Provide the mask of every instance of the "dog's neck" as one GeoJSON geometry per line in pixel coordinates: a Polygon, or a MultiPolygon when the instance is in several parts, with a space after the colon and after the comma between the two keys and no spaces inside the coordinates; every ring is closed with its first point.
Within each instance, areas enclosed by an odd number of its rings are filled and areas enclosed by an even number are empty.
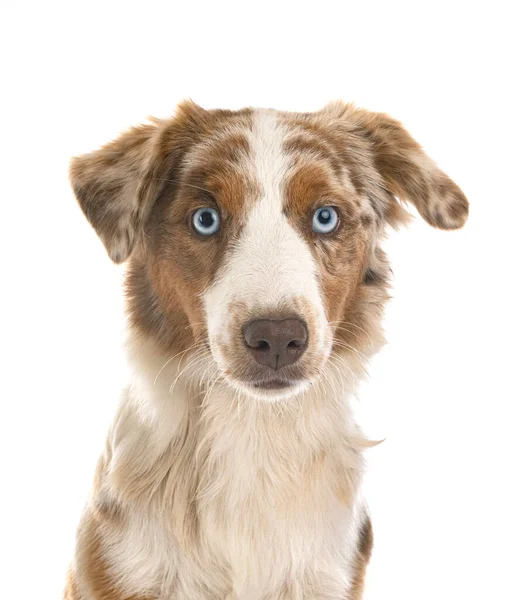
{"type": "Polygon", "coordinates": [[[213,465],[236,460],[247,470],[265,469],[274,463],[277,475],[281,469],[284,478],[299,480],[313,462],[331,455],[340,466],[340,483],[349,497],[353,492],[362,470],[361,451],[369,445],[362,435],[354,419],[351,406],[350,382],[336,379],[333,373],[326,373],[325,380],[314,383],[306,393],[285,401],[267,402],[242,395],[222,381],[201,386],[197,378],[187,376],[186,364],[161,352],[153,341],[131,336],[127,348],[132,375],[111,432],[109,442],[111,483],[122,492],[147,494],[148,487],[154,491],[160,486],[178,453],[188,453],[190,461],[198,468],[207,463],[210,470],[213,465]]]}

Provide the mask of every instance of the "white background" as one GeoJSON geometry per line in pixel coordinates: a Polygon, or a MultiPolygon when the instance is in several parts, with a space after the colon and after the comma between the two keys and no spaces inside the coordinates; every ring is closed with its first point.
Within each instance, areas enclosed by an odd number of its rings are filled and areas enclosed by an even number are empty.
{"type": "Polygon", "coordinates": [[[399,117],[430,154],[464,190],[472,205],[467,228],[455,233],[432,230],[418,218],[407,230],[391,234],[387,247],[395,270],[394,295],[385,320],[389,344],[370,365],[371,380],[361,390],[361,422],[369,436],[387,440],[368,454],[367,496],[373,515],[376,543],[367,581],[366,600],[512,599],[510,570],[512,562],[510,280],[511,163],[510,20],[505,14],[505,2],[349,2],[275,2],[140,2],[3,2],[1,12],[1,220],[1,393],[0,597],[11,600],[59,599],[72,549],[75,529],[124,377],[121,347],[122,319],[121,268],[113,266],[76,205],[66,180],[69,156],[91,150],[149,115],[170,116],[177,101],[188,96],[206,107],[236,108],[249,104],[293,110],[313,110],[339,97],[399,117]]]}

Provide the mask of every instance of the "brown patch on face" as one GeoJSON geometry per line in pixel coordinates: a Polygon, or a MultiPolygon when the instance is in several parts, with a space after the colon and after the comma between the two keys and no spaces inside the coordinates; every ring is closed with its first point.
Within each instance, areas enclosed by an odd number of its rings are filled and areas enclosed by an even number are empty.
{"type": "Polygon", "coordinates": [[[285,213],[293,225],[309,243],[318,271],[318,277],[323,296],[327,319],[334,324],[333,329],[336,330],[336,323],[343,318],[345,304],[353,294],[359,280],[365,256],[369,225],[364,223],[361,205],[353,186],[338,174],[344,173],[342,164],[335,173],[329,160],[320,164],[318,160],[312,161],[301,160],[288,180],[285,188],[286,192],[285,213]],[[333,206],[337,211],[339,222],[337,227],[332,233],[322,234],[313,232],[312,222],[315,211],[322,206],[333,206]]]}
{"type": "Polygon", "coordinates": [[[385,305],[389,297],[388,291],[390,270],[386,255],[380,248],[376,248],[372,253],[366,253],[362,269],[358,278],[352,280],[352,291],[347,297],[338,318],[333,324],[334,345],[333,354],[343,356],[344,360],[349,362],[353,371],[365,366],[364,358],[374,353],[384,342],[381,330],[381,320],[385,305]]]}
{"type": "MultiPolygon", "coordinates": [[[[206,329],[203,312],[202,295],[212,282],[223,261],[234,236],[242,229],[244,208],[255,194],[255,189],[243,174],[239,174],[235,171],[220,171],[210,164],[209,170],[202,171],[200,179],[197,168],[192,171],[193,181],[201,183],[208,191],[205,195],[185,178],[178,192],[171,203],[164,195],[156,207],[146,228],[145,247],[143,251],[144,265],[138,263],[137,271],[139,280],[146,274],[146,297],[141,304],[137,290],[131,288],[133,301],[130,306],[134,315],[137,309],[137,324],[149,330],[149,324],[155,323],[163,328],[160,340],[165,345],[164,338],[175,343],[177,337],[183,337],[183,322],[190,324],[189,337],[206,339],[206,329]],[[219,213],[221,221],[219,232],[212,236],[202,236],[193,230],[192,219],[194,211],[205,207],[212,208],[219,213]],[[153,301],[148,305],[146,298],[151,288],[153,301]],[[148,306],[159,309],[148,314],[148,306]]],[[[131,279],[136,285],[136,276],[131,279]]]]}
{"type": "Polygon", "coordinates": [[[312,234],[311,221],[315,210],[323,206],[336,206],[342,215],[341,225],[351,224],[356,218],[358,205],[358,201],[355,196],[332,171],[328,164],[313,160],[301,159],[295,168],[289,176],[285,186],[285,195],[284,212],[293,221],[299,223],[304,227],[301,231],[305,235],[312,234]]]}

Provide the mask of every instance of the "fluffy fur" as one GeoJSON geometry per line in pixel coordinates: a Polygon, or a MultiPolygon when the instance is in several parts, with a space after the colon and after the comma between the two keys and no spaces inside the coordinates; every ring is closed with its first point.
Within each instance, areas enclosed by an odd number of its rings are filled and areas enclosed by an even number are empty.
{"type": "Polygon", "coordinates": [[[174,117],[134,128],[96,152],[72,160],[71,181],[80,205],[116,263],[128,260],[126,284],[129,331],[128,353],[132,374],[98,466],[93,492],[83,515],[65,597],[69,600],[354,600],[362,597],[364,574],[372,546],[371,523],[360,491],[366,442],[352,416],[351,395],[370,357],[383,342],[379,323],[387,296],[388,262],[379,245],[387,225],[398,226],[408,217],[396,198],[411,203],[430,224],[445,229],[461,227],[467,218],[468,204],[460,189],[433,163],[399,123],[385,115],[371,113],[337,101],[316,113],[287,113],[269,110],[207,111],[188,101],[179,107],[174,117]],[[249,319],[298,316],[308,325],[309,345],[299,361],[278,371],[291,383],[279,391],[260,387],[257,383],[270,377],[269,369],[251,360],[240,331],[249,319]],[[202,206],[218,209],[223,224],[217,236],[201,237],[191,227],[191,215],[202,206]],[[315,234],[310,225],[315,209],[327,205],[337,209],[339,225],[330,235],[315,234]]]}

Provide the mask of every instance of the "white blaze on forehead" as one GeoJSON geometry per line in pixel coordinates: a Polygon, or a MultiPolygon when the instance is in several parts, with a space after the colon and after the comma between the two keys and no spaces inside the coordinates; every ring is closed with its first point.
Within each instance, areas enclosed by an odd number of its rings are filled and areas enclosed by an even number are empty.
{"type": "Polygon", "coordinates": [[[260,195],[255,204],[250,206],[240,238],[228,257],[223,269],[219,271],[216,281],[205,297],[210,336],[220,336],[227,341],[230,320],[229,306],[232,301],[240,301],[247,305],[254,317],[264,317],[266,312],[284,307],[298,297],[306,299],[318,315],[324,315],[320,292],[316,276],[316,265],[308,244],[293,227],[283,213],[284,185],[291,168],[291,161],[282,148],[286,130],[273,111],[259,110],[254,112],[252,129],[248,134],[251,150],[251,166],[260,189],[260,195]]]}

